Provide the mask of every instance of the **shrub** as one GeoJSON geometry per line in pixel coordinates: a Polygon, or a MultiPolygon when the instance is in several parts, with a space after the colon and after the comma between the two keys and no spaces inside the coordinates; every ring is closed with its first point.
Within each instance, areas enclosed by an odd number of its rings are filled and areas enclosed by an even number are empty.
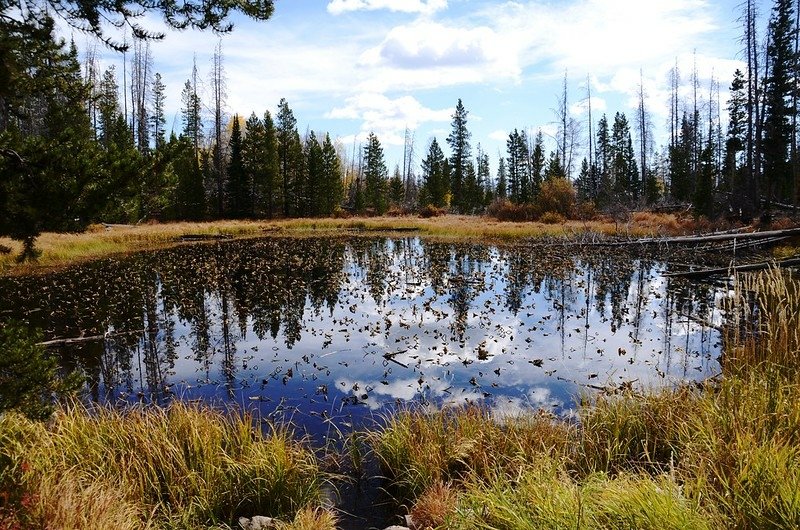
{"type": "Polygon", "coordinates": [[[564,216],[557,212],[547,211],[540,217],[539,221],[545,224],[562,224],[567,221],[564,216]]]}
{"type": "Polygon", "coordinates": [[[505,199],[498,199],[491,204],[487,210],[487,215],[501,221],[508,221],[515,222],[530,221],[535,219],[537,213],[535,207],[529,204],[517,204],[505,199]]]}
{"type": "Polygon", "coordinates": [[[54,398],[75,394],[81,388],[83,381],[77,374],[61,377],[56,359],[47,355],[43,347],[36,344],[42,339],[39,333],[29,331],[17,323],[10,323],[0,329],[0,411],[17,410],[34,420],[45,420],[51,416],[54,398]]]}
{"type": "Polygon", "coordinates": [[[427,205],[420,209],[419,216],[423,218],[427,218],[438,217],[445,215],[448,211],[444,208],[440,208],[435,206],[431,204],[427,204],[427,205]]]}
{"type": "Polygon", "coordinates": [[[567,179],[559,177],[547,180],[542,183],[537,202],[541,211],[545,213],[550,212],[555,212],[568,219],[574,217],[576,204],[576,192],[571,183],[567,179]]]}

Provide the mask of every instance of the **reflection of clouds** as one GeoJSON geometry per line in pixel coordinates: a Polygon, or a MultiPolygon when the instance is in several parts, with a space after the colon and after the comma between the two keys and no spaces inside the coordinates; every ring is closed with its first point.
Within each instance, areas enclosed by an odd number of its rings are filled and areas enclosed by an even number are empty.
{"type": "MultiPolygon", "coordinates": [[[[320,412],[334,403],[349,410],[378,410],[400,401],[445,404],[480,402],[497,409],[499,416],[530,408],[570,409],[578,392],[635,382],[637,388],[671,385],[680,380],[701,378],[718,370],[719,334],[680,314],[686,312],[719,323],[721,312],[702,314],[703,301],[713,308],[724,296],[667,281],[657,273],[658,266],[612,257],[572,262],[560,257],[532,255],[525,249],[446,244],[400,239],[353,242],[339,247],[342,253],[321,279],[290,274],[292,294],[281,294],[296,303],[289,311],[279,305],[280,326],[274,339],[269,332],[255,333],[261,298],[272,296],[270,289],[255,290],[246,301],[234,300],[236,293],[228,292],[228,327],[223,326],[225,311],[218,288],[206,285],[203,309],[208,325],[210,354],[201,360],[194,351],[193,325],[179,308],[164,317],[173,320],[178,356],[166,379],[188,382],[187,397],[204,397],[226,382],[239,392],[236,399],[255,400],[265,408],[282,403],[320,412]],[[330,283],[335,304],[318,307],[304,287],[330,283]],[[289,349],[287,334],[300,332],[289,349]],[[329,394],[317,395],[316,388],[326,385],[329,394]],[[194,382],[208,380],[199,390],[194,382]],[[228,359],[222,354],[228,344],[228,359]]],[[[295,250],[302,255],[304,242],[298,242],[295,250]]],[[[276,276],[275,289],[283,288],[276,276]]],[[[322,292],[316,300],[332,295],[322,292]]]]}
{"type": "Polygon", "coordinates": [[[529,390],[524,397],[503,397],[493,400],[489,405],[492,415],[497,421],[503,421],[523,417],[536,410],[544,410],[563,409],[565,404],[562,400],[553,397],[550,389],[545,387],[536,387],[529,390]]]}

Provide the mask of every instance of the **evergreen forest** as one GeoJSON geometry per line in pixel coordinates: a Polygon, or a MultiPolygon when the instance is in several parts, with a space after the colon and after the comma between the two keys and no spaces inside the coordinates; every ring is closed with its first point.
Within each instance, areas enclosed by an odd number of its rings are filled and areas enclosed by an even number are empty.
{"type": "Polygon", "coordinates": [[[158,12],[170,27],[231,31],[230,14],[236,10],[256,20],[269,19],[274,9],[271,1],[158,2],[91,2],[49,0],[41,2],[3,3],[0,9],[0,234],[25,242],[21,259],[36,258],[35,239],[43,231],[80,231],[92,223],[137,223],[153,221],[278,218],[400,213],[514,214],[528,220],[552,212],[565,218],[646,208],[690,208],[699,217],[733,217],[745,220],[797,205],[800,180],[797,127],[800,63],[797,2],[774,0],[769,13],[760,14],[751,0],[742,5],[742,55],[746,68],[730,73],[730,99],[715,104],[719,83],[701,87],[696,72],[671,71],[667,145],[658,146],[642,88],[635,116],[619,112],[591,116],[581,125],[570,116],[566,73],[556,112],[558,131],[554,138],[516,127],[507,137],[506,150],[493,160],[469,130],[469,110],[459,98],[453,112],[449,136],[432,139],[416,154],[412,131],[407,132],[403,160],[394,165],[387,160],[379,137],[373,134],[352,149],[325,131],[303,130],[286,98],[251,116],[225,113],[223,55],[219,46],[212,62],[211,101],[201,101],[197,63],[189,71],[181,95],[180,123],[169,129],[165,113],[165,86],[160,73],[154,71],[149,42],[160,37],[138,23],[143,12],[158,12]],[[58,37],[54,16],[98,38],[104,46],[125,54],[125,73],[109,67],[101,71],[97,57],[58,37]],[[133,43],[117,42],[102,31],[105,21],[130,28],[133,43]],[[689,99],[677,89],[688,77],[694,93],[689,99]],[[766,16],[766,35],[756,34],[760,18],[766,16]]]}

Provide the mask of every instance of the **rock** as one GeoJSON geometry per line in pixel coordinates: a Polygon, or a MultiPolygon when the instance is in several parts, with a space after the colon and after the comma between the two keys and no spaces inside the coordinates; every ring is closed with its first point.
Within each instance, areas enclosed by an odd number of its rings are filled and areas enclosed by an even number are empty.
{"type": "Polygon", "coordinates": [[[411,530],[407,527],[398,525],[393,525],[383,529],[386,530],[411,530]]]}
{"type": "Polygon", "coordinates": [[[264,516],[255,516],[251,518],[239,517],[239,524],[243,530],[270,530],[277,527],[277,520],[273,518],[264,516]]]}

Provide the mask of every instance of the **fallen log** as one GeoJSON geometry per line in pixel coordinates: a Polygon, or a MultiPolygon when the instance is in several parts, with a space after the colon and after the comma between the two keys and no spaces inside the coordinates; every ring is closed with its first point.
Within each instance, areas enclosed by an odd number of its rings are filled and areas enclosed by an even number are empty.
{"type": "Polygon", "coordinates": [[[621,241],[602,241],[586,243],[587,246],[607,246],[612,247],[642,245],[689,245],[711,243],[739,241],[751,241],[774,238],[786,239],[792,237],[796,237],[800,236],[800,227],[786,229],[757,232],[731,233],[719,233],[691,236],[681,236],[662,238],[643,238],[621,241]]]}
{"type": "Polygon", "coordinates": [[[767,269],[771,267],[785,268],[788,267],[800,267],[800,257],[795,257],[777,261],[769,261],[719,268],[704,269],[700,270],[682,271],[666,273],[662,276],[669,277],[700,278],[719,275],[729,275],[741,272],[750,272],[767,269]]]}
{"type": "Polygon", "coordinates": [[[184,242],[207,241],[212,241],[229,240],[234,238],[229,234],[185,234],[176,238],[180,241],[184,242]]]}
{"type": "Polygon", "coordinates": [[[96,342],[120,336],[140,334],[147,330],[142,330],[114,333],[108,333],[100,335],[84,336],[69,338],[54,339],[48,341],[40,342],[35,345],[39,346],[48,347],[62,345],[77,344],[91,342],[96,342]]]}

